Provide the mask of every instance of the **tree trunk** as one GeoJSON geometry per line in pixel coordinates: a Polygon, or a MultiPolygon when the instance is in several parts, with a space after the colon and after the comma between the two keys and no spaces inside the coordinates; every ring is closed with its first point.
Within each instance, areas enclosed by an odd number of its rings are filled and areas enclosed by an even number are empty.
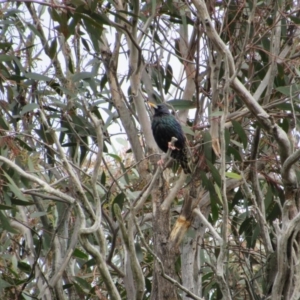
{"type": "MultiPolygon", "coordinates": [[[[168,238],[170,234],[170,211],[168,210],[164,211],[161,209],[161,205],[165,197],[166,191],[165,187],[166,185],[164,181],[153,195],[153,232],[154,252],[157,256],[162,262],[164,269],[164,273],[175,279],[175,267],[176,251],[175,247],[169,248],[168,238]]],[[[154,265],[152,288],[151,296],[151,300],[177,300],[177,293],[176,289],[172,283],[165,279],[161,276],[162,272],[161,268],[157,260],[154,265]]],[[[163,180],[161,178],[161,183],[163,180]]]]}

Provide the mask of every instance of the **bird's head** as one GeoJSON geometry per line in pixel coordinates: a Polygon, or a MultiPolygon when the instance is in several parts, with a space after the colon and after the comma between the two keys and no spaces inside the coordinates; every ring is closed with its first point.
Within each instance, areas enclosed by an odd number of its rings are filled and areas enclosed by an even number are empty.
{"type": "Polygon", "coordinates": [[[165,103],[157,104],[156,104],[152,102],[148,102],[151,107],[154,108],[154,115],[156,116],[165,115],[169,115],[170,113],[170,112],[166,104],[165,103]]]}

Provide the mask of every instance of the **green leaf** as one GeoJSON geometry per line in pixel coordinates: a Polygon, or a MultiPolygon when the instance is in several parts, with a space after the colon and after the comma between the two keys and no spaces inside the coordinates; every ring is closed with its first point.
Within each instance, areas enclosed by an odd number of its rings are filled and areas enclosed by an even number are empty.
{"type": "Polygon", "coordinates": [[[85,79],[93,77],[95,75],[91,72],[80,72],[75,74],[71,77],[71,79],[74,83],[75,82],[85,79]]]}
{"type": "Polygon", "coordinates": [[[207,130],[203,132],[204,146],[204,152],[206,160],[210,160],[208,161],[212,162],[212,145],[211,136],[209,132],[207,130]]]}
{"type": "Polygon", "coordinates": [[[101,180],[100,180],[102,185],[105,186],[106,182],[106,174],[104,170],[101,175],[101,180]]]}
{"type": "Polygon", "coordinates": [[[242,149],[243,147],[243,145],[239,142],[235,140],[232,139],[231,142],[233,145],[237,146],[237,147],[242,149]]]}
{"type": "Polygon", "coordinates": [[[292,16],[290,14],[289,18],[296,24],[299,24],[300,26],[300,19],[298,17],[292,16]]]}
{"type": "Polygon", "coordinates": [[[8,180],[10,183],[8,185],[10,189],[15,195],[18,198],[22,200],[27,202],[27,200],[23,195],[23,194],[14,181],[5,171],[3,171],[4,175],[8,180]]]}
{"type": "Polygon", "coordinates": [[[213,205],[211,205],[211,208],[212,221],[215,222],[218,220],[219,214],[217,202],[215,198],[216,197],[218,196],[211,194],[210,193],[211,204],[213,203],[213,205]]]}
{"type": "Polygon", "coordinates": [[[143,256],[143,251],[141,245],[139,243],[135,243],[135,247],[136,257],[137,257],[139,262],[141,263],[143,262],[144,254],[143,256]]]}
{"type": "Polygon", "coordinates": [[[60,84],[56,82],[52,81],[46,83],[50,86],[48,87],[51,87],[58,95],[62,96],[63,94],[60,84]]]}
{"type": "Polygon", "coordinates": [[[95,259],[93,258],[89,260],[85,263],[83,265],[81,268],[83,269],[85,267],[89,268],[95,266],[97,264],[95,259]]]}
{"type": "Polygon", "coordinates": [[[82,286],[74,281],[73,282],[73,287],[75,287],[77,295],[80,295],[88,293],[87,289],[85,292],[84,289],[81,287],[82,286]]]}
{"type": "Polygon", "coordinates": [[[277,194],[275,190],[274,192],[274,188],[271,188],[271,195],[269,194],[269,190],[268,188],[268,193],[266,196],[265,202],[268,203],[269,201],[271,202],[266,209],[267,215],[267,222],[269,222],[271,223],[276,219],[280,218],[282,213],[282,209],[281,209],[284,202],[286,200],[284,196],[282,190],[279,194],[281,206],[277,201],[275,203],[274,198],[274,197],[278,198],[276,194],[277,194]]]}
{"type": "Polygon", "coordinates": [[[70,129],[63,127],[59,127],[61,128],[56,128],[55,131],[58,132],[65,132],[69,130],[70,129]]]}
{"type": "Polygon", "coordinates": [[[218,197],[220,202],[223,204],[221,191],[219,186],[215,183],[214,185],[216,193],[218,197]]]}
{"type": "Polygon", "coordinates": [[[28,28],[36,35],[42,40],[44,39],[44,36],[37,30],[35,26],[28,22],[25,23],[27,28],[28,28]]]}
{"type": "Polygon", "coordinates": [[[25,73],[24,76],[27,78],[39,81],[49,81],[53,80],[49,77],[38,73],[31,72],[27,72],[29,73],[25,73]]]}
{"type": "Polygon", "coordinates": [[[86,24],[90,24],[89,25],[97,28],[100,29],[100,34],[103,29],[103,25],[109,25],[110,23],[109,19],[105,16],[106,17],[102,17],[105,15],[92,14],[88,11],[85,12],[87,13],[83,13],[75,12],[75,16],[83,19],[84,21],[85,19],[86,24]],[[97,22],[98,21],[100,22],[97,22]]]}
{"type": "Polygon", "coordinates": [[[227,155],[233,155],[234,159],[238,161],[242,161],[242,159],[240,154],[238,150],[231,146],[228,147],[227,155]]]}
{"type": "Polygon", "coordinates": [[[31,270],[31,266],[28,264],[22,261],[18,261],[18,264],[17,265],[19,269],[27,274],[30,274],[32,269],[31,270]]]}
{"type": "MultiPolygon", "coordinates": [[[[187,24],[186,23],[190,25],[194,26],[194,22],[191,18],[186,15],[185,14],[185,19],[183,22],[182,16],[180,16],[179,17],[178,12],[173,13],[168,15],[170,15],[170,17],[169,21],[172,23],[183,24],[183,23],[187,24]]],[[[174,4],[171,5],[174,6],[174,4]]]]}
{"type": "Polygon", "coordinates": [[[14,60],[13,59],[13,57],[9,55],[1,54],[0,57],[0,62],[5,62],[14,60]]]}
{"type": "Polygon", "coordinates": [[[3,229],[15,234],[18,232],[10,225],[9,218],[0,211],[0,223],[1,223],[0,227],[3,228],[3,229]]]}
{"type": "Polygon", "coordinates": [[[167,66],[165,80],[164,88],[164,92],[167,94],[171,85],[173,76],[173,70],[171,66],[171,65],[168,64],[167,66]]]}
{"type": "Polygon", "coordinates": [[[192,130],[190,126],[183,125],[182,128],[185,134],[188,134],[194,136],[195,134],[193,130],[192,130]]]}
{"type": "Polygon", "coordinates": [[[122,146],[127,148],[128,146],[128,142],[125,138],[119,137],[118,136],[115,140],[122,146]]]}
{"type": "Polygon", "coordinates": [[[225,172],[226,177],[229,178],[240,180],[242,179],[242,176],[236,173],[232,172],[225,172]]]}
{"type": "Polygon", "coordinates": [[[210,117],[219,117],[223,115],[225,113],[223,111],[215,110],[217,111],[213,111],[210,115],[210,117]]]}
{"type": "MultiPolygon", "coordinates": [[[[264,36],[261,40],[263,47],[264,50],[265,48],[265,51],[270,51],[270,40],[269,38],[265,36],[265,38],[264,36]]],[[[269,25],[273,24],[273,20],[272,22],[271,20],[272,23],[269,25]]],[[[266,61],[263,62],[266,63],[266,61]]]]}
{"type": "Polygon", "coordinates": [[[59,23],[61,23],[61,17],[60,13],[57,12],[56,9],[52,8],[49,8],[49,12],[53,20],[59,23]]]}
{"type": "Polygon", "coordinates": [[[13,286],[11,284],[6,281],[4,281],[4,280],[0,278],[0,291],[3,289],[13,286]]]}
{"type": "Polygon", "coordinates": [[[85,289],[89,290],[90,289],[90,285],[87,281],[80,277],[76,276],[72,277],[77,281],[78,284],[85,289]]]}
{"type": "Polygon", "coordinates": [[[70,56],[68,59],[68,68],[72,75],[73,73],[74,75],[74,69],[73,62],[70,56]]]}
{"type": "Polygon", "coordinates": [[[165,76],[163,67],[159,65],[159,66],[156,65],[149,68],[151,68],[151,74],[152,80],[154,83],[157,90],[160,90],[162,87],[162,81],[165,76]]]}
{"type": "Polygon", "coordinates": [[[0,42],[0,49],[10,48],[12,45],[12,43],[4,42],[0,42]]]}
{"type": "Polygon", "coordinates": [[[91,52],[90,51],[89,45],[86,39],[82,38],[81,39],[82,43],[85,48],[87,52],[91,52]]]}
{"type": "Polygon", "coordinates": [[[221,186],[221,177],[218,170],[215,167],[209,160],[206,160],[206,163],[210,170],[213,178],[218,185],[220,188],[221,186]]]}
{"type": "Polygon", "coordinates": [[[75,248],[72,255],[74,257],[86,260],[88,259],[88,255],[80,250],[81,249],[75,248]]]}
{"type": "Polygon", "coordinates": [[[250,217],[251,218],[246,218],[242,223],[240,226],[239,230],[239,234],[243,234],[244,232],[248,231],[252,224],[253,219],[250,217]]]}
{"type": "Polygon", "coordinates": [[[33,150],[30,146],[21,139],[17,137],[15,137],[15,138],[18,142],[20,146],[28,151],[32,152],[33,150]]]}
{"type": "Polygon", "coordinates": [[[234,120],[232,120],[233,127],[236,133],[237,133],[241,140],[243,144],[245,150],[247,147],[248,139],[246,134],[243,128],[240,123],[234,120]]]}
{"type": "Polygon", "coordinates": [[[282,103],[277,105],[276,104],[276,108],[280,109],[281,110],[288,110],[292,111],[293,109],[298,112],[300,112],[300,108],[295,102],[292,108],[292,105],[289,103],[282,103]]]}
{"type": "Polygon", "coordinates": [[[208,190],[210,194],[211,206],[212,218],[213,222],[216,222],[218,218],[218,197],[216,193],[215,188],[211,180],[208,179],[205,172],[201,171],[200,174],[202,181],[202,185],[208,190]]]}
{"type": "Polygon", "coordinates": [[[24,115],[24,114],[40,107],[39,106],[37,103],[28,103],[30,104],[26,104],[23,108],[22,106],[22,111],[21,109],[20,115],[24,115]]]}
{"type": "Polygon", "coordinates": [[[293,85],[285,86],[281,86],[276,88],[276,90],[283,94],[287,96],[298,94],[299,94],[300,90],[300,85],[296,84],[291,84],[293,85]]]}
{"type": "Polygon", "coordinates": [[[8,210],[14,208],[12,207],[7,205],[1,204],[0,205],[0,210],[8,210]]]}
{"type": "Polygon", "coordinates": [[[39,217],[47,215],[47,212],[35,212],[31,214],[30,217],[33,218],[39,218],[39,217]]]}
{"type": "Polygon", "coordinates": [[[196,104],[195,102],[191,100],[174,99],[166,102],[169,104],[173,106],[175,110],[184,110],[194,108],[196,108],[196,104]]]}
{"type": "MultiPolygon", "coordinates": [[[[73,287],[73,284],[69,283],[71,284],[64,284],[63,286],[63,290],[69,289],[69,288],[73,287]]],[[[31,300],[33,298],[29,299],[31,300]]]]}
{"type": "Polygon", "coordinates": [[[100,90],[102,91],[103,90],[105,86],[108,81],[107,74],[105,73],[102,77],[100,81],[100,90]]]}
{"type": "Polygon", "coordinates": [[[265,209],[268,210],[268,209],[273,202],[274,195],[272,189],[273,188],[269,185],[268,184],[268,189],[266,194],[265,195],[264,199],[265,203],[265,209]]]}
{"type": "Polygon", "coordinates": [[[52,60],[55,57],[57,49],[57,40],[58,39],[54,38],[51,43],[50,46],[49,51],[49,55],[52,60]]]}
{"type": "Polygon", "coordinates": [[[259,224],[257,224],[254,226],[254,230],[252,231],[251,238],[251,243],[249,248],[255,248],[257,238],[259,235],[261,230],[260,229],[259,224]]]}
{"type": "Polygon", "coordinates": [[[111,153],[107,153],[107,155],[115,159],[117,162],[122,163],[122,159],[117,155],[111,153]]]}
{"type": "Polygon", "coordinates": [[[11,201],[12,204],[15,205],[25,206],[34,205],[34,203],[30,201],[26,201],[14,198],[12,198],[11,201]]]}
{"type": "Polygon", "coordinates": [[[93,77],[89,78],[84,79],[85,82],[88,83],[94,94],[95,95],[99,94],[98,93],[97,89],[97,85],[94,79],[93,77]]]}
{"type": "MultiPolygon", "coordinates": [[[[113,208],[116,204],[120,209],[121,210],[122,210],[124,202],[126,197],[125,197],[124,193],[121,193],[119,194],[115,197],[113,201],[112,206],[113,208]]],[[[113,211],[113,215],[115,218],[115,213],[113,209],[112,213],[113,211]]]]}
{"type": "Polygon", "coordinates": [[[22,292],[22,296],[23,298],[21,299],[28,300],[32,300],[32,297],[27,295],[26,292],[22,292]]]}
{"type": "Polygon", "coordinates": [[[6,118],[2,118],[0,115],[0,129],[9,130],[9,127],[5,119],[6,118]]]}

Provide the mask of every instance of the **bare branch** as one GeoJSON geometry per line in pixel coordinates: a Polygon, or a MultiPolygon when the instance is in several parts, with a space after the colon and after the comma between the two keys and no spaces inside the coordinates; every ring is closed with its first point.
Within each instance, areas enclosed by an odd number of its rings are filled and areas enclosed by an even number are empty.
{"type": "Polygon", "coordinates": [[[0,156],[0,161],[2,161],[8,165],[12,168],[18,173],[25,178],[34,182],[43,187],[44,190],[50,194],[52,194],[68,202],[69,203],[73,203],[75,202],[74,198],[71,197],[61,192],[57,189],[52,188],[52,187],[42,180],[24,171],[18,166],[11,161],[6,158],[2,156],[0,156]]]}
{"type": "Polygon", "coordinates": [[[291,178],[289,177],[294,176],[294,173],[291,173],[291,169],[295,163],[299,160],[300,156],[300,149],[299,149],[288,157],[283,164],[282,169],[282,174],[283,180],[288,180],[288,182],[295,182],[297,178],[293,177],[291,178]]]}
{"type": "Polygon", "coordinates": [[[124,244],[128,253],[131,267],[131,271],[133,276],[132,281],[136,289],[134,299],[138,300],[143,298],[144,291],[145,287],[144,277],[138,260],[135,248],[134,237],[134,226],[133,219],[135,218],[132,210],[127,222],[127,231],[121,216],[121,211],[118,205],[115,205],[114,208],[115,214],[117,218],[122,234],[124,244]]]}
{"type": "Polygon", "coordinates": [[[225,131],[225,125],[226,117],[228,113],[228,109],[229,101],[228,99],[229,95],[229,68],[228,64],[227,57],[225,57],[225,74],[224,97],[224,111],[221,117],[220,128],[221,159],[221,171],[220,169],[221,177],[221,184],[222,188],[221,191],[223,206],[222,231],[222,238],[223,242],[220,246],[220,251],[217,260],[217,266],[216,268],[217,272],[217,276],[224,299],[231,299],[230,290],[226,278],[225,280],[224,264],[226,261],[226,256],[228,244],[228,226],[229,210],[227,197],[226,180],[226,154],[225,131]]]}
{"type": "Polygon", "coordinates": [[[168,210],[171,206],[178,192],[182,187],[185,181],[187,176],[186,175],[184,172],[181,172],[179,179],[176,182],[173,188],[171,189],[161,205],[161,210],[168,210]]]}
{"type": "Polygon", "coordinates": [[[106,285],[109,294],[112,300],[121,300],[121,298],[117,289],[113,281],[110,273],[105,262],[105,260],[102,256],[102,255],[89,241],[87,236],[83,234],[81,235],[80,236],[80,241],[85,250],[91,255],[95,258],[96,261],[100,272],[103,279],[106,285]]]}
{"type": "Polygon", "coordinates": [[[280,50],[281,36],[281,26],[282,28],[281,19],[281,6],[282,4],[283,6],[285,1],[281,1],[279,5],[279,2],[275,4],[279,6],[276,10],[277,12],[275,17],[274,26],[272,31],[272,35],[270,39],[271,41],[271,47],[270,51],[271,53],[269,57],[270,66],[269,68],[270,72],[269,81],[268,79],[267,89],[263,100],[263,104],[267,104],[270,100],[271,94],[273,90],[275,76],[277,75],[277,54],[278,56],[280,50]]]}
{"type": "Polygon", "coordinates": [[[73,226],[73,231],[68,248],[65,255],[61,260],[59,265],[55,272],[48,281],[48,282],[49,283],[42,288],[41,287],[39,296],[41,299],[45,295],[47,291],[46,289],[50,287],[54,287],[62,276],[72,256],[78,240],[78,236],[80,225],[79,218],[77,218],[75,224],[74,228],[73,226]]]}
{"type": "Polygon", "coordinates": [[[214,228],[205,217],[201,212],[199,208],[195,208],[193,212],[199,217],[202,223],[207,227],[218,242],[221,246],[223,244],[223,240],[222,238],[217,232],[214,228]]]}
{"type": "MultiPolygon", "coordinates": [[[[240,95],[243,100],[245,104],[251,112],[257,119],[264,128],[273,135],[277,142],[280,148],[280,152],[282,161],[283,162],[290,153],[291,149],[288,137],[281,127],[274,123],[266,112],[250,93],[237,77],[233,77],[231,83],[231,87],[240,95]]],[[[202,0],[192,0],[193,3],[197,9],[198,14],[202,21],[205,26],[207,35],[212,42],[220,53],[224,55],[228,63],[229,75],[232,76],[235,74],[235,67],[233,58],[231,53],[226,46],[214,28],[211,20],[209,16],[205,2],[202,0]]]]}
{"type": "MultiPolygon", "coordinates": [[[[287,255],[288,257],[287,248],[288,242],[295,229],[299,227],[300,221],[300,212],[290,221],[285,219],[283,222],[284,226],[283,230],[277,231],[277,247],[278,271],[274,283],[272,291],[272,300],[281,300],[282,291],[285,283],[285,278],[287,270],[288,264],[287,255]]],[[[291,205],[290,201],[286,201],[284,205],[284,210],[288,211],[290,209],[287,207],[291,205]]]]}

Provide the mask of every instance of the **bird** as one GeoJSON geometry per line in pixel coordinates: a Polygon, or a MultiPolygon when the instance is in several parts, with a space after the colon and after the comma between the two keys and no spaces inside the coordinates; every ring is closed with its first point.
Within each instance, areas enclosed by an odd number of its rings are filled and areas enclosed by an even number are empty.
{"type": "Polygon", "coordinates": [[[152,130],[154,138],[158,146],[163,152],[167,152],[170,147],[172,150],[171,157],[180,162],[181,165],[185,174],[191,173],[190,167],[188,163],[188,151],[186,143],[186,139],[182,128],[180,124],[174,116],[170,112],[166,104],[165,103],[157,104],[150,102],[148,102],[150,106],[154,108],[154,114],[152,122],[152,130]],[[176,137],[177,141],[176,140],[173,147],[171,144],[172,137],[176,137]]]}

